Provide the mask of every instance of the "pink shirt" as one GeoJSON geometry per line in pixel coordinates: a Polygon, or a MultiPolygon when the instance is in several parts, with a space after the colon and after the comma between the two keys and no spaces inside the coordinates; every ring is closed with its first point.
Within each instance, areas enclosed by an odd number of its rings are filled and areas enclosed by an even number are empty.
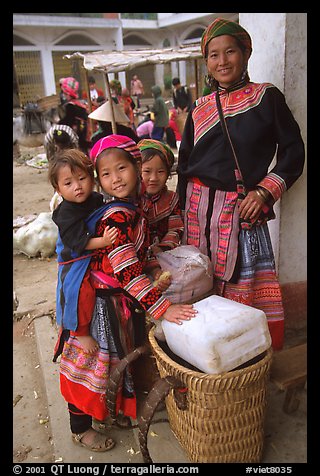
{"type": "Polygon", "coordinates": [[[144,94],[144,91],[142,82],[138,79],[134,80],[131,80],[131,95],[140,95],[144,94]]]}
{"type": "Polygon", "coordinates": [[[152,120],[145,122],[138,126],[136,130],[138,136],[140,137],[143,135],[149,135],[151,138],[151,133],[153,129],[154,124],[152,120]]]}

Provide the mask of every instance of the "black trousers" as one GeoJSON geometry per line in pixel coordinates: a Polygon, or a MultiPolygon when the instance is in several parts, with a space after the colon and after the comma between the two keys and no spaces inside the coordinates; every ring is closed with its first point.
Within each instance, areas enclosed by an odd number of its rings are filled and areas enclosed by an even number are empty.
{"type": "Polygon", "coordinates": [[[91,416],[84,413],[72,404],[68,403],[68,407],[70,419],[70,426],[72,433],[82,433],[86,431],[91,428],[92,422],[92,418],[91,416]]]}

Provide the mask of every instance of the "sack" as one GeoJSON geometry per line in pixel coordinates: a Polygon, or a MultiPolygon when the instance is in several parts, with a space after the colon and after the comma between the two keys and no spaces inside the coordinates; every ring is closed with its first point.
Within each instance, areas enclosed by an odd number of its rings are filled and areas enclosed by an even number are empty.
{"type": "Polygon", "coordinates": [[[170,271],[172,279],[171,286],[162,294],[173,303],[184,303],[198,298],[209,292],[213,287],[213,267],[209,257],[201,253],[199,249],[191,245],[182,245],[170,250],[157,254],[157,259],[163,271],[170,271]]]}

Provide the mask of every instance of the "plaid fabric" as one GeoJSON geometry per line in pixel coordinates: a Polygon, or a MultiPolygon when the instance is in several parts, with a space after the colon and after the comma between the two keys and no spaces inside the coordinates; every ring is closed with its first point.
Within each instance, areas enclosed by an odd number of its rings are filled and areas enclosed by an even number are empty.
{"type": "Polygon", "coordinates": [[[202,36],[201,43],[201,48],[202,54],[205,59],[206,55],[206,47],[209,42],[214,38],[218,36],[225,35],[229,35],[234,37],[247,49],[252,51],[252,47],[251,38],[247,31],[242,27],[238,23],[220,18],[217,18],[214,22],[210,24],[204,32],[202,36]]]}
{"type": "Polygon", "coordinates": [[[113,134],[102,138],[96,142],[90,152],[90,157],[95,165],[97,157],[100,153],[109,148],[120,148],[126,150],[136,161],[141,161],[141,153],[135,142],[131,139],[129,137],[115,134],[113,134]]]}
{"type": "Polygon", "coordinates": [[[144,139],[140,141],[139,141],[137,145],[141,152],[142,151],[146,149],[154,149],[160,151],[164,156],[170,168],[170,170],[174,163],[174,155],[169,146],[157,140],[149,139],[144,139]]]}
{"type": "Polygon", "coordinates": [[[79,83],[75,78],[71,77],[66,77],[61,80],[61,88],[64,93],[67,94],[73,98],[78,98],[78,95],[79,83]]]}

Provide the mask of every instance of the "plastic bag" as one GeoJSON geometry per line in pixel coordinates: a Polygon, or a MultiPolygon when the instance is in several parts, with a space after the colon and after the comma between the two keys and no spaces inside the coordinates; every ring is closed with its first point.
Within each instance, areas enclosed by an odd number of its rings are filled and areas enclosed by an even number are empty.
{"type": "Polygon", "coordinates": [[[163,294],[173,303],[184,303],[201,297],[213,289],[213,268],[209,257],[201,253],[199,249],[191,245],[182,245],[170,250],[157,254],[157,259],[163,271],[170,271],[172,279],[171,285],[163,294]]]}

